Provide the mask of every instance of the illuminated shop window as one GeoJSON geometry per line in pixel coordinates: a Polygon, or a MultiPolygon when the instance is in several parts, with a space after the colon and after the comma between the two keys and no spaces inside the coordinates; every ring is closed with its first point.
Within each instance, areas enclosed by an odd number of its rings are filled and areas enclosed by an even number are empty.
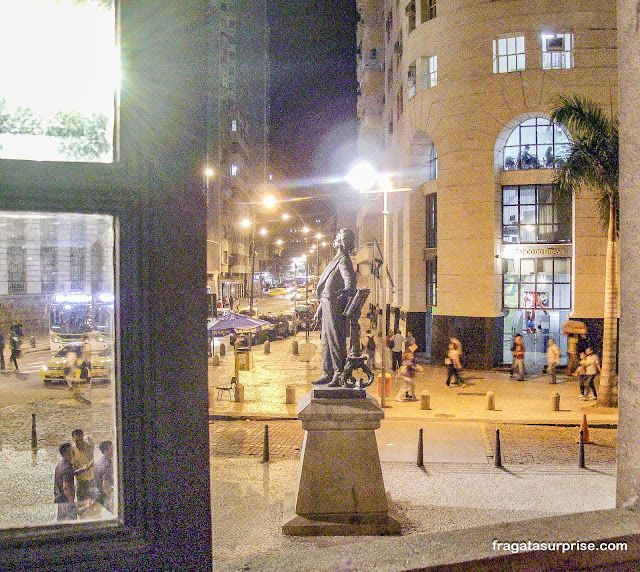
{"type": "Polygon", "coordinates": [[[502,38],[493,40],[493,69],[494,73],[505,73],[517,71],[521,71],[525,69],[525,47],[524,36],[518,36],[516,37],[502,38]]]}
{"type": "Polygon", "coordinates": [[[115,102],[119,85],[119,55],[116,45],[114,0],[0,0],[0,20],[3,24],[0,43],[0,159],[15,159],[48,161],[112,162],[114,157],[115,102]]]}
{"type": "Polygon", "coordinates": [[[560,168],[564,164],[570,151],[570,140],[561,125],[551,123],[545,117],[535,117],[522,122],[512,131],[507,140],[504,150],[504,170],[560,168]]]}
{"type": "Polygon", "coordinates": [[[0,272],[0,326],[5,342],[2,378],[3,396],[0,402],[0,529],[15,529],[117,519],[121,511],[118,506],[117,455],[117,436],[115,403],[117,350],[115,343],[114,268],[114,220],[110,215],[28,212],[20,213],[0,211],[0,259],[7,256],[7,272],[0,272]],[[76,428],[82,431],[82,450],[65,451],[74,443],[72,432],[76,428]],[[90,464],[88,469],[74,474],[74,470],[90,464]],[[63,461],[62,454],[69,457],[69,463],[63,461]]]}
{"type": "Polygon", "coordinates": [[[569,33],[563,33],[559,34],[541,34],[542,56],[542,65],[543,69],[568,69],[573,67],[573,34],[569,33]]]}
{"type": "Polygon", "coordinates": [[[571,258],[525,258],[503,259],[503,308],[517,309],[538,308],[545,310],[559,310],[571,308],[571,258]]]}

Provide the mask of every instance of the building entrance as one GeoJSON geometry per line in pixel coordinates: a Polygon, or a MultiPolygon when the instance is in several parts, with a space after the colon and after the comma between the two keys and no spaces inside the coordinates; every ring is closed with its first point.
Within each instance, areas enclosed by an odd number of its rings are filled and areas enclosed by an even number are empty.
{"type": "Polygon", "coordinates": [[[533,309],[529,310],[515,309],[505,309],[503,349],[503,362],[510,365],[513,361],[511,347],[514,338],[517,333],[521,334],[525,348],[525,365],[529,366],[529,372],[539,372],[546,364],[546,351],[549,338],[553,338],[560,348],[561,352],[560,365],[566,365],[568,360],[567,355],[567,337],[563,335],[561,329],[562,323],[568,319],[570,310],[549,310],[533,309]]]}

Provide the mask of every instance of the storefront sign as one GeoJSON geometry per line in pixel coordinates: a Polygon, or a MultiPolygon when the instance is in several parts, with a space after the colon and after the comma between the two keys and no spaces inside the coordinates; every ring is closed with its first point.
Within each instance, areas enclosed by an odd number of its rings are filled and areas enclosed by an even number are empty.
{"type": "Polygon", "coordinates": [[[568,244],[558,245],[530,245],[504,244],[501,247],[501,257],[506,259],[527,258],[542,258],[559,257],[564,258],[571,257],[573,253],[572,245],[568,244]]]}

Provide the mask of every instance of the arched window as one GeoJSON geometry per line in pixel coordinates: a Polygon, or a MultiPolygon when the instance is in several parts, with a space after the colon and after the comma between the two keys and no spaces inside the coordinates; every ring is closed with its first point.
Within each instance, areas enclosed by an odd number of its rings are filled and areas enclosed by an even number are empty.
{"type": "Polygon", "coordinates": [[[409,165],[415,178],[423,182],[434,180],[437,178],[437,153],[435,145],[429,136],[423,132],[417,132],[412,139],[409,157],[409,165]]]}
{"type": "Polygon", "coordinates": [[[563,165],[569,152],[570,140],[561,125],[551,123],[548,119],[541,117],[535,117],[526,120],[521,123],[511,132],[504,148],[504,161],[503,166],[505,170],[558,168],[563,165]]]}

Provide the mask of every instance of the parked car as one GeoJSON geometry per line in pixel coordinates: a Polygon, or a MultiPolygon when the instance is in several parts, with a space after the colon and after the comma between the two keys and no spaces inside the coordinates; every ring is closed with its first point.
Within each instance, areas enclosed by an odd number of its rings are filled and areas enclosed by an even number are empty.
{"type": "MultiPolygon", "coordinates": [[[[86,379],[81,378],[81,371],[84,360],[82,353],[82,344],[69,344],[64,346],[48,360],[42,365],[40,373],[42,379],[45,385],[56,383],[67,383],[67,376],[71,376],[73,383],[86,383],[86,379]],[[76,354],[75,363],[70,364],[68,358],[71,351],[76,354]]],[[[90,375],[92,383],[96,382],[107,382],[111,380],[112,360],[112,346],[107,346],[103,350],[96,354],[92,352],[91,361],[91,371],[90,375]]]]}

